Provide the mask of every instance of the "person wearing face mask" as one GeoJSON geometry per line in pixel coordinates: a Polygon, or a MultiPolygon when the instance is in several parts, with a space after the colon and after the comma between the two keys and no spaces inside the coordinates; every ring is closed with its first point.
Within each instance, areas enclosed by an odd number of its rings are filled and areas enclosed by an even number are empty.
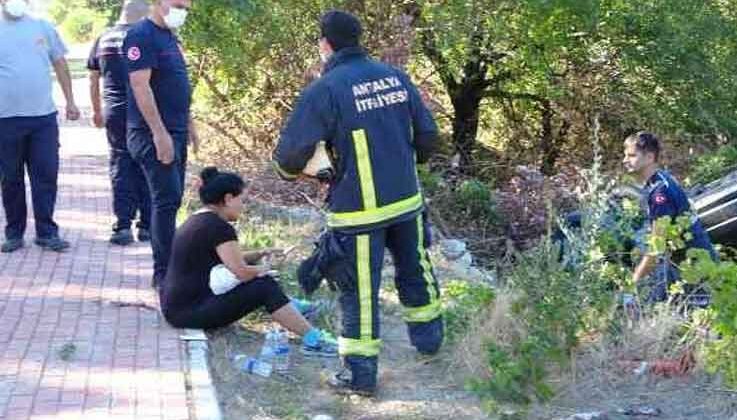
{"type": "Polygon", "coordinates": [[[103,33],[96,41],[91,50],[87,65],[89,71],[91,100],[94,112],[93,121],[98,128],[105,127],[110,151],[109,163],[113,197],[113,210],[116,220],[113,226],[110,243],[123,246],[133,243],[132,222],[138,211],[137,237],[140,242],[150,240],[149,228],[150,224],[150,194],[140,165],[133,160],[127,148],[126,139],[126,120],[128,75],[126,65],[127,60],[123,48],[123,41],[128,28],[148,15],[149,5],[145,0],[127,0],[123,6],[121,15],[117,24],[103,33]],[[100,92],[100,78],[103,78],[103,93],[100,92]]]}
{"type": "Polygon", "coordinates": [[[435,354],[443,341],[443,325],[438,286],[426,248],[422,213],[424,204],[417,177],[416,164],[426,162],[436,147],[438,130],[434,119],[408,75],[400,70],[371,59],[360,45],[361,25],[356,16],[340,11],[330,11],[320,18],[319,54],[325,63],[323,75],[304,90],[281,133],[273,158],[275,167],[283,179],[294,180],[305,176],[307,163],[311,161],[318,144],[324,142],[333,162],[334,175],[330,180],[328,225],[334,246],[339,247],[325,271],[331,282],[337,285],[341,292],[342,328],[338,349],[346,367],[328,382],[336,392],[373,395],[377,388],[378,358],[382,343],[379,330],[379,291],[385,247],[391,252],[396,268],[395,282],[403,305],[411,343],[423,354],[435,354]]]}
{"type": "Polygon", "coordinates": [[[152,216],[150,229],[154,263],[153,286],[158,287],[165,278],[175,229],[176,215],[182,199],[187,158],[187,142],[197,146],[197,137],[190,116],[191,88],[185,61],[176,32],[185,22],[192,0],[157,0],[153,5],[152,14],[146,19],[132,26],[127,32],[124,43],[129,78],[127,124],[127,147],[133,159],[141,165],[151,193],[152,216]]]}
{"type": "Polygon", "coordinates": [[[59,237],[59,229],[53,218],[56,201],[59,164],[59,131],[57,119],[57,110],[52,98],[52,81],[49,68],[54,69],[66,100],[66,117],[70,120],[77,120],[80,114],[73,97],[70,73],[65,59],[66,47],[55,29],[47,22],[28,15],[29,5],[26,0],[0,0],[0,172],[2,180],[2,196],[6,217],[5,240],[0,248],[1,252],[13,252],[23,247],[27,218],[24,173],[27,169],[31,185],[36,233],[35,243],[45,249],[61,252],[71,245],[59,237]]]}

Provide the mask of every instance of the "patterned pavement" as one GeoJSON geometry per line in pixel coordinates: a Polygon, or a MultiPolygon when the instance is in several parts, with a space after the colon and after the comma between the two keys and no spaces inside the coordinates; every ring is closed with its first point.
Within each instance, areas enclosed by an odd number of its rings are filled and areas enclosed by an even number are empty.
{"type": "MultiPolygon", "coordinates": [[[[12,254],[0,254],[0,420],[35,419],[190,419],[185,381],[185,350],[179,339],[179,331],[168,326],[158,312],[156,297],[149,285],[151,274],[151,254],[149,244],[137,244],[126,248],[110,245],[107,241],[112,220],[110,187],[107,173],[106,146],[103,131],[80,127],[64,127],[61,136],[62,169],[60,174],[56,216],[63,237],[72,243],[72,249],[62,254],[43,251],[32,243],[35,233],[33,223],[29,220],[25,248],[12,254]]],[[[0,225],[4,226],[4,215],[0,208],[0,225]]]]}

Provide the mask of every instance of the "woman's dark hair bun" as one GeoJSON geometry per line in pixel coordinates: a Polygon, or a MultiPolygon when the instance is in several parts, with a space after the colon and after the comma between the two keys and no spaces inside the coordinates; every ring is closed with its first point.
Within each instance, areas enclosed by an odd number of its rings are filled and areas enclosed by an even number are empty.
{"type": "Polygon", "coordinates": [[[210,166],[203,169],[200,174],[200,178],[201,178],[203,183],[206,184],[214,178],[219,174],[219,170],[215,167],[214,166],[210,166]]]}
{"type": "Polygon", "coordinates": [[[223,203],[226,194],[230,194],[234,196],[240,195],[243,191],[245,187],[245,183],[243,179],[240,175],[231,172],[218,170],[215,166],[207,167],[201,171],[200,176],[202,182],[199,191],[200,199],[203,204],[211,204],[215,205],[223,203]]]}

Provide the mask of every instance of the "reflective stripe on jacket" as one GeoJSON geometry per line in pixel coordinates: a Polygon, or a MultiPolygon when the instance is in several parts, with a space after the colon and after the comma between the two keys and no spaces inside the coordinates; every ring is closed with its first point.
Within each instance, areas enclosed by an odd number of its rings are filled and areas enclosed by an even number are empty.
{"type": "Polygon", "coordinates": [[[425,162],[436,146],[437,138],[437,127],[431,113],[423,103],[418,91],[405,73],[388,65],[370,59],[361,47],[338,50],[327,64],[324,75],[305,89],[281,133],[273,158],[278,173],[285,179],[296,179],[314,153],[316,145],[322,140],[326,143],[335,168],[335,176],[331,183],[328,204],[329,209],[328,224],[334,228],[347,228],[384,225],[416,214],[424,207],[416,171],[416,162],[425,162]]]}

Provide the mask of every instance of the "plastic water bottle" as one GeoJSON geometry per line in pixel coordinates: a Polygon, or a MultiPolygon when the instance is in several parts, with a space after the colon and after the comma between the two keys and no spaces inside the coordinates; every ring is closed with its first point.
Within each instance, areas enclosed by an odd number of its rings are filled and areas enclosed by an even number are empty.
{"type": "Polygon", "coordinates": [[[268,363],[244,354],[239,354],[234,357],[234,364],[237,369],[243,372],[254,374],[264,377],[270,377],[272,370],[272,365],[268,363]]]}
{"type": "Polygon", "coordinates": [[[267,332],[265,336],[265,340],[262,346],[260,355],[260,359],[271,363],[276,355],[276,351],[278,346],[278,341],[277,330],[272,329],[267,332]]]}
{"type": "Polygon", "coordinates": [[[287,333],[285,331],[275,330],[274,334],[276,339],[276,345],[274,349],[274,356],[273,363],[275,371],[284,372],[289,369],[290,347],[287,333]]]}

